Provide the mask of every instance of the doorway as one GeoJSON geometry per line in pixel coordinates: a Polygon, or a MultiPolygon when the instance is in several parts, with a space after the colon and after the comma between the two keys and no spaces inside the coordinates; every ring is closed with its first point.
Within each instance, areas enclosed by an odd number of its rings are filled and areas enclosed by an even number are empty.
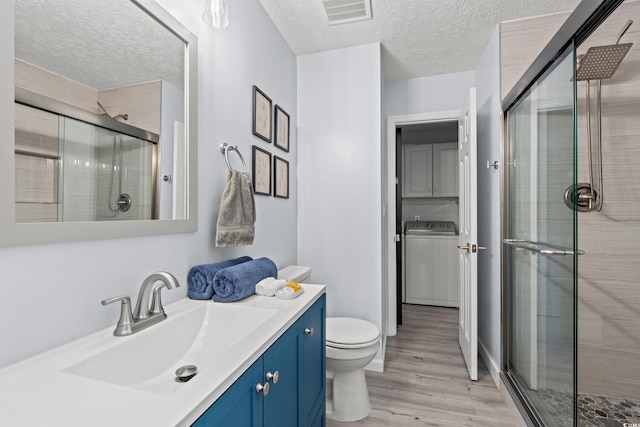
{"type": "Polygon", "coordinates": [[[409,197],[415,203],[403,206],[403,181],[403,171],[402,146],[433,143],[457,142],[459,110],[387,117],[387,168],[388,172],[387,203],[389,207],[387,219],[388,240],[388,323],[387,327],[389,336],[396,336],[397,327],[402,321],[402,271],[403,227],[408,214],[413,221],[417,215],[422,219],[445,219],[450,218],[457,223],[458,217],[457,197],[446,196],[440,197],[427,196],[409,197]],[[433,217],[423,217],[421,212],[436,215],[433,217]]]}

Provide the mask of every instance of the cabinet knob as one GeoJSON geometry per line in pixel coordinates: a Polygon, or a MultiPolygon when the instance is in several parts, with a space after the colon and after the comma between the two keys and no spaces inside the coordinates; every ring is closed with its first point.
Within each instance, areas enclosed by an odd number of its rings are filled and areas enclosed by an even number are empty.
{"type": "Polygon", "coordinates": [[[268,372],[267,371],[266,377],[267,381],[272,381],[273,384],[275,384],[278,382],[279,378],[279,371],[275,371],[274,373],[268,372]]]}
{"type": "Polygon", "coordinates": [[[256,386],[256,391],[257,393],[261,393],[264,395],[262,396],[267,396],[269,392],[270,388],[270,386],[269,382],[266,382],[264,385],[259,383],[256,386]]]}
{"type": "Polygon", "coordinates": [[[314,332],[314,328],[305,328],[304,332],[305,332],[306,335],[313,336],[314,332]]]}

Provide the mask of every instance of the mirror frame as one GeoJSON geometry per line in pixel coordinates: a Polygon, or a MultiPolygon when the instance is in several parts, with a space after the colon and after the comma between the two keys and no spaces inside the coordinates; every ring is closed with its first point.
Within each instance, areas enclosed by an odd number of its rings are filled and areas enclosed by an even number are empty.
{"type": "Polygon", "coordinates": [[[146,220],[37,223],[15,223],[15,111],[14,28],[15,0],[11,0],[10,5],[0,17],[0,63],[4,64],[0,70],[0,193],[3,197],[0,206],[0,247],[4,247],[132,237],[189,232],[194,232],[197,228],[197,37],[167,11],[153,0],[128,0],[139,7],[185,42],[185,128],[188,147],[187,206],[187,220],[146,220]]]}

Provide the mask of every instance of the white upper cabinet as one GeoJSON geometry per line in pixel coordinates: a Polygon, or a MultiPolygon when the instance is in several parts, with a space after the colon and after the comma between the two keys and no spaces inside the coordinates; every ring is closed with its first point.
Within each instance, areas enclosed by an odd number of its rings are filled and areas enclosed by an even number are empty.
{"type": "Polygon", "coordinates": [[[433,160],[433,151],[432,144],[423,144],[419,145],[407,145],[403,146],[404,155],[403,160],[403,197],[431,197],[433,192],[432,164],[433,160]]]}
{"type": "Polygon", "coordinates": [[[458,143],[433,144],[433,197],[458,197],[458,143]]]}
{"type": "Polygon", "coordinates": [[[457,143],[437,143],[435,144],[412,144],[403,146],[403,172],[402,195],[406,198],[437,197],[458,197],[458,185],[457,162],[458,158],[457,143]]]}

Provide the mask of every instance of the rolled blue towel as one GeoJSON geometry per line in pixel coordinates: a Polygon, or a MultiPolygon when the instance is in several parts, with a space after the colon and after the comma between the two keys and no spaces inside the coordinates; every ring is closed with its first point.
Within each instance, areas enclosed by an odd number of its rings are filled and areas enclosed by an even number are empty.
{"type": "Polygon", "coordinates": [[[267,277],[277,277],[277,265],[271,260],[265,257],[223,269],[217,272],[213,281],[214,293],[213,300],[217,302],[231,302],[240,300],[254,294],[256,284],[267,277]]]}
{"type": "Polygon", "coordinates": [[[188,274],[188,296],[193,299],[202,300],[211,299],[214,293],[213,283],[215,274],[220,270],[229,267],[250,261],[252,261],[252,257],[244,256],[238,258],[217,263],[198,265],[191,268],[188,274]]]}

